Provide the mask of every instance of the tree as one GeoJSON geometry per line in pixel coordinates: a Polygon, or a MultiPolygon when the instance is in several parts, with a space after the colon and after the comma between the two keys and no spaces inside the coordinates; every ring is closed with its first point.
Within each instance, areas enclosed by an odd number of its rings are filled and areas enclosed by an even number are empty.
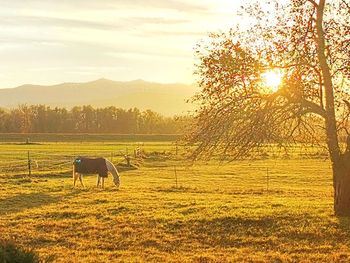
{"type": "Polygon", "coordinates": [[[32,104],[31,109],[33,113],[33,118],[32,122],[33,128],[33,132],[47,132],[47,112],[48,110],[46,106],[44,105],[33,105],[32,104]]]}
{"type": "Polygon", "coordinates": [[[349,99],[350,69],[350,3],[346,0],[333,1],[319,0],[291,0],[280,5],[277,1],[270,1],[266,4],[257,3],[243,9],[242,13],[249,16],[255,24],[248,30],[231,29],[228,33],[212,34],[209,42],[200,43],[195,50],[199,59],[196,72],[199,77],[200,93],[193,99],[201,105],[195,117],[195,123],[189,136],[189,141],[198,145],[193,153],[194,158],[209,157],[217,153],[224,157],[239,158],[251,154],[262,145],[274,142],[280,144],[295,142],[324,142],[327,146],[333,170],[334,201],[334,210],[337,215],[350,215],[350,138],[348,130],[350,107],[349,99]],[[272,70],[279,71],[283,76],[282,82],[278,90],[269,90],[263,80],[263,73],[272,70]],[[344,148],[340,139],[347,136],[344,148]]]}
{"type": "Polygon", "coordinates": [[[8,120],[8,114],[4,109],[0,108],[0,121],[1,119],[0,126],[0,132],[5,132],[8,128],[6,127],[8,120]]]}
{"type": "Polygon", "coordinates": [[[85,105],[82,107],[82,111],[81,113],[83,128],[83,132],[94,132],[96,129],[96,124],[95,111],[91,105],[85,105]]]}
{"type": "Polygon", "coordinates": [[[90,105],[80,106],[76,106],[69,110],[57,107],[53,108],[43,105],[20,105],[16,108],[8,110],[0,109],[0,133],[12,132],[31,133],[82,133],[86,132],[93,133],[115,133],[132,134],[143,133],[152,134],[156,133],[171,134],[182,133],[184,127],[189,125],[191,118],[182,116],[174,118],[169,117],[165,117],[155,112],[148,110],[142,112],[136,108],[126,110],[112,106],[104,108],[94,108],[90,105]]]}
{"type": "Polygon", "coordinates": [[[16,122],[16,126],[19,126],[19,131],[22,133],[27,133],[32,132],[32,123],[33,115],[32,108],[26,105],[27,104],[23,104],[18,106],[14,113],[15,116],[14,121],[16,122]]]}
{"type": "Polygon", "coordinates": [[[141,133],[148,134],[154,134],[161,133],[160,126],[160,125],[162,121],[162,116],[159,114],[150,110],[145,110],[142,114],[142,120],[140,125],[140,129],[141,133]]]}

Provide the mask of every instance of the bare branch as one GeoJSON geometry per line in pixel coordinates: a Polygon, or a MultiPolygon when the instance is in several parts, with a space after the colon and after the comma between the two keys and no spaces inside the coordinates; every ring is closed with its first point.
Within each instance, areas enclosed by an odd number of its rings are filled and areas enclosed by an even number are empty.
{"type": "Polygon", "coordinates": [[[348,109],[350,113],[350,102],[348,100],[344,99],[343,100],[344,102],[348,108],[348,109]]]}
{"type": "Polygon", "coordinates": [[[318,8],[319,5],[313,0],[307,0],[308,2],[312,4],[315,8],[318,8]]]}

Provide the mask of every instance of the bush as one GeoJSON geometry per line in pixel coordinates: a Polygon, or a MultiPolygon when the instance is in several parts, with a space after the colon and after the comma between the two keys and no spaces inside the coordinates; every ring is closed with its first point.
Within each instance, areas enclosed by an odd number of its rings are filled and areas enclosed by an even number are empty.
{"type": "Polygon", "coordinates": [[[16,245],[12,242],[4,241],[0,241],[0,263],[37,263],[41,262],[38,255],[33,251],[32,250],[28,250],[16,247],[16,245]]]}

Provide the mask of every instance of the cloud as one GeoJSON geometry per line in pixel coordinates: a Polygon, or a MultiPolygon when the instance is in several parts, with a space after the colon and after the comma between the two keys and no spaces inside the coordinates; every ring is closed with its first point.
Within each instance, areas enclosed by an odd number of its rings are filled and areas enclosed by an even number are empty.
{"type": "Polygon", "coordinates": [[[136,35],[141,36],[145,36],[152,37],[157,36],[168,37],[196,37],[201,38],[206,36],[207,34],[206,32],[190,31],[175,31],[167,30],[169,31],[161,30],[157,30],[159,31],[155,31],[141,32],[136,35]]]}
{"type": "MultiPolygon", "coordinates": [[[[96,0],[59,0],[61,1],[53,0],[47,0],[43,1],[39,0],[26,0],[26,6],[31,6],[35,7],[48,8],[54,7],[60,9],[70,8],[89,9],[101,10],[120,9],[138,8],[147,9],[165,9],[188,13],[203,13],[210,12],[210,8],[205,5],[204,6],[202,1],[168,0],[131,0],[133,1],[125,0],[106,0],[102,1],[96,0]]],[[[23,0],[0,0],[0,4],[4,7],[8,7],[12,8],[17,7],[23,7],[23,0]]]]}
{"type": "Polygon", "coordinates": [[[42,26],[46,27],[50,26],[70,28],[76,27],[77,28],[87,28],[92,29],[111,30],[126,29],[134,26],[145,25],[173,25],[187,23],[191,21],[184,19],[169,19],[158,17],[132,17],[124,19],[125,18],[116,19],[116,21],[112,23],[100,22],[96,22],[87,20],[77,19],[71,19],[55,17],[35,16],[2,16],[0,19],[0,23],[4,26],[21,26],[25,27],[32,26],[42,26]]]}
{"type": "Polygon", "coordinates": [[[192,72],[188,70],[193,64],[193,49],[197,42],[206,36],[207,32],[216,30],[231,21],[233,16],[228,11],[228,1],[233,5],[239,5],[239,0],[232,1],[224,0],[127,0],[26,0],[24,5],[23,0],[0,0],[0,61],[4,62],[0,66],[3,75],[0,79],[0,87],[19,85],[23,83],[35,83],[46,80],[50,83],[52,78],[57,82],[70,81],[74,72],[90,72],[92,77],[105,72],[110,75],[114,75],[113,79],[141,78],[157,81],[159,77],[164,82],[166,77],[172,78],[169,82],[191,81],[192,72]],[[95,69],[97,74],[92,74],[95,69]]]}

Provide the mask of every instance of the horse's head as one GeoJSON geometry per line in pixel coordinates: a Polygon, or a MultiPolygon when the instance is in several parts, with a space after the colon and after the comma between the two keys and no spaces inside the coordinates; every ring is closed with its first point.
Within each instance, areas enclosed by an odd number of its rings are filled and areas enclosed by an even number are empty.
{"type": "Polygon", "coordinates": [[[119,176],[115,176],[113,180],[114,183],[117,188],[119,189],[120,185],[120,180],[119,176]]]}

